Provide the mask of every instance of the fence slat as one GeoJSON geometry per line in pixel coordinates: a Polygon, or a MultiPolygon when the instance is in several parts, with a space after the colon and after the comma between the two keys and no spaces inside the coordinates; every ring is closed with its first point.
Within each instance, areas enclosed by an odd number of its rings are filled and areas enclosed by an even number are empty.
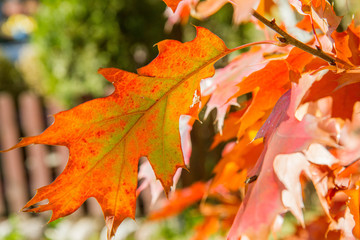
{"type": "MultiPolygon", "coordinates": [[[[40,134],[45,128],[43,113],[39,99],[33,94],[25,92],[21,94],[19,98],[20,112],[20,118],[23,131],[26,136],[32,136],[40,134]]],[[[26,148],[27,156],[26,160],[28,169],[30,176],[30,183],[31,189],[34,194],[36,189],[49,184],[51,181],[51,176],[50,171],[46,163],[46,158],[48,154],[47,149],[45,145],[34,145],[26,148]]]]}
{"type": "MultiPolygon", "coordinates": [[[[40,187],[50,184],[52,177],[51,168],[54,167],[57,177],[63,170],[68,160],[69,152],[67,148],[63,146],[54,146],[50,148],[44,145],[33,145],[25,148],[26,161],[24,161],[23,149],[15,149],[1,155],[2,172],[3,174],[4,184],[0,184],[0,214],[2,216],[8,212],[12,213],[16,213],[25,205],[29,198],[29,193],[35,194],[35,190],[40,187]],[[26,172],[27,171],[30,183],[27,183],[26,172]],[[4,192],[1,188],[4,185],[4,192]],[[30,192],[28,189],[30,184],[30,192]],[[1,195],[5,192],[5,196],[1,195]],[[6,202],[2,201],[6,198],[6,202]]],[[[0,145],[3,150],[16,144],[19,140],[19,134],[21,131],[24,136],[32,136],[37,135],[46,129],[46,125],[51,125],[53,120],[50,116],[62,110],[54,102],[47,102],[45,108],[42,107],[41,102],[37,96],[28,92],[22,93],[19,97],[19,119],[16,114],[17,113],[13,98],[9,93],[0,93],[0,145]],[[46,124],[44,114],[48,116],[46,124]]],[[[87,210],[87,214],[94,216],[102,215],[102,211],[96,200],[92,198],[86,201],[87,210]]],[[[84,215],[85,207],[81,207],[72,215],[79,216],[84,215]]]]}
{"type": "MultiPolygon", "coordinates": [[[[16,149],[2,154],[2,163],[6,198],[9,205],[9,210],[12,212],[18,212],[25,204],[28,198],[25,170],[23,166],[23,156],[20,149],[16,149]]],[[[5,149],[15,145],[19,140],[19,132],[14,101],[10,95],[6,93],[0,93],[0,138],[1,146],[5,149]]],[[[3,216],[4,213],[4,203],[0,202],[0,211],[3,216]]]]}

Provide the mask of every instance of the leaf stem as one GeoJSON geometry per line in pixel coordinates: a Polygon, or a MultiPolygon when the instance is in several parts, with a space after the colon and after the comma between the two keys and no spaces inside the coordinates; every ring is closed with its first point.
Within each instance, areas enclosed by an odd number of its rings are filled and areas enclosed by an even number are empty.
{"type": "Polygon", "coordinates": [[[280,42],[284,44],[290,44],[305,51],[326,61],[331,65],[336,65],[335,63],[337,62],[342,64],[348,67],[352,67],[349,64],[328,54],[327,54],[320,49],[313,48],[306,44],[296,39],[283,30],[275,23],[275,19],[271,21],[268,20],[256,11],[254,9],[252,15],[256,18],[261,22],[282,36],[279,39],[280,42]]]}

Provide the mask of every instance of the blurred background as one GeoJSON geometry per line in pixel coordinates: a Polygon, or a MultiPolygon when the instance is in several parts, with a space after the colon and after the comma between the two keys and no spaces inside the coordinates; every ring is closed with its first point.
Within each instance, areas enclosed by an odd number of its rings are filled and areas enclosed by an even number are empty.
{"type": "MultiPolygon", "coordinates": [[[[157,56],[156,42],[169,38],[187,42],[195,37],[194,25],[207,27],[225,41],[228,47],[233,47],[261,39],[263,34],[250,23],[236,25],[232,23],[233,8],[229,3],[208,19],[200,21],[190,17],[189,21],[177,22],[168,21],[169,11],[161,0],[94,0],[90,1],[76,0],[1,0],[0,5],[0,149],[5,149],[17,143],[20,137],[40,134],[53,120],[51,115],[59,111],[73,107],[85,101],[111,93],[113,87],[96,72],[101,67],[115,67],[134,72],[157,56]]],[[[88,239],[105,239],[104,223],[100,207],[91,199],[73,215],[46,225],[50,213],[34,214],[18,212],[34,194],[36,189],[53,181],[62,172],[68,157],[67,149],[61,147],[33,146],[22,149],[18,149],[0,155],[0,239],[12,240],[25,239],[69,239],[73,240],[88,239]]],[[[188,210],[178,217],[155,223],[143,222],[148,211],[148,197],[145,191],[138,200],[138,225],[130,220],[122,223],[116,239],[151,239],[187,239],[191,234],[191,228],[202,217],[194,211],[188,210]]],[[[190,164],[191,173],[184,173],[178,185],[188,186],[197,180],[209,180],[213,167],[220,158],[223,145],[209,151],[215,132],[214,113],[202,123],[196,122],[191,133],[193,148],[190,164]]],[[[339,15],[344,15],[344,27],[350,22],[356,8],[348,8],[352,1],[337,0],[335,5],[339,15]]],[[[223,66],[228,58],[224,58],[216,66],[223,66]]]]}

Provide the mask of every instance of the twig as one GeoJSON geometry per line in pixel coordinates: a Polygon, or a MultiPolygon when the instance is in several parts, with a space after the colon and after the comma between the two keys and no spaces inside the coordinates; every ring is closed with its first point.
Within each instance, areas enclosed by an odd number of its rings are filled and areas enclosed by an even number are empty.
{"type": "Polygon", "coordinates": [[[286,44],[290,44],[307,52],[324,60],[328,62],[332,65],[336,65],[335,63],[337,62],[342,64],[348,67],[352,67],[351,65],[340,59],[335,58],[327,54],[320,49],[313,48],[306,44],[298,40],[291,36],[279,27],[275,22],[275,20],[270,21],[257,12],[254,9],[252,15],[264,24],[282,36],[281,38],[278,38],[280,42],[286,44]]]}

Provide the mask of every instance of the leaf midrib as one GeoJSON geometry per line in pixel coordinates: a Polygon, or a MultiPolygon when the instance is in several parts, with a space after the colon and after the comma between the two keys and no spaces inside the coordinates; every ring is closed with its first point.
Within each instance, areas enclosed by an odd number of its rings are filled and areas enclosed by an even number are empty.
{"type": "MultiPolygon", "coordinates": [[[[160,102],[186,81],[207,67],[211,64],[214,64],[217,60],[238,49],[226,49],[222,54],[217,55],[195,70],[186,75],[177,83],[167,91],[164,94],[145,110],[128,113],[116,116],[96,122],[94,123],[100,123],[121,118],[130,115],[134,115],[138,114],[141,115],[118,142],[114,144],[114,147],[97,160],[93,167],[92,167],[84,173],[79,183],[83,181],[88,173],[92,171],[95,167],[99,165],[110,152],[123,141],[134,128],[137,124],[143,117],[146,113],[150,112],[152,108],[156,106],[158,102],[160,102]]],[[[90,127],[78,138],[78,140],[73,143],[74,145],[78,141],[87,133],[90,127]]],[[[70,190],[57,199],[60,200],[62,197],[70,192],[70,190]]],[[[94,124],[93,121],[90,125],[94,124]]],[[[152,78],[158,78],[157,76],[152,78]]],[[[141,74],[137,76],[142,76],[141,74]]],[[[163,79],[168,79],[167,77],[163,79]]],[[[165,122],[165,119],[162,120],[165,122]]],[[[149,76],[144,76],[147,77],[149,76]]]]}

